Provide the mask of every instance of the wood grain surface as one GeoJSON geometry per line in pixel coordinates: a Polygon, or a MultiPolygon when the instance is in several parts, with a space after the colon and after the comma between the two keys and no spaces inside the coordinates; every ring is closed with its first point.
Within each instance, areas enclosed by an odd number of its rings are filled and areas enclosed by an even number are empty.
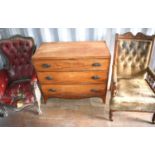
{"type": "Polygon", "coordinates": [[[93,57],[100,58],[109,58],[110,56],[110,54],[105,42],[106,41],[82,41],[80,42],[64,42],[42,43],[38,49],[37,48],[36,54],[31,58],[34,59],[55,59],[60,59],[79,58],[95,58],[93,57]]]}
{"type": "Polygon", "coordinates": [[[60,85],[62,84],[56,85],[56,84],[54,85],[41,85],[43,93],[46,94],[44,95],[49,97],[64,98],[81,98],[94,97],[96,96],[97,97],[106,95],[105,94],[106,84],[98,84],[82,85],[60,85]]]}
{"type": "Polygon", "coordinates": [[[66,98],[70,99],[75,98],[102,97],[104,103],[105,103],[108,78],[109,73],[110,57],[110,53],[105,42],[106,41],[86,41],[82,42],[63,42],[43,43],[37,50],[32,59],[33,63],[35,67],[41,88],[44,98],[45,103],[48,98],[66,98]]]}
{"type": "Polygon", "coordinates": [[[107,80],[107,71],[86,71],[84,72],[39,72],[37,73],[38,75],[39,80],[41,84],[55,84],[59,83],[64,84],[70,83],[68,84],[79,84],[102,83],[107,80]]]}
{"type": "Polygon", "coordinates": [[[41,71],[76,71],[74,70],[78,71],[95,70],[107,70],[107,69],[109,65],[109,59],[98,59],[92,58],[94,59],[73,59],[63,60],[63,59],[58,60],[50,59],[52,60],[47,59],[39,60],[33,60],[33,63],[36,69],[36,70],[41,71]]]}

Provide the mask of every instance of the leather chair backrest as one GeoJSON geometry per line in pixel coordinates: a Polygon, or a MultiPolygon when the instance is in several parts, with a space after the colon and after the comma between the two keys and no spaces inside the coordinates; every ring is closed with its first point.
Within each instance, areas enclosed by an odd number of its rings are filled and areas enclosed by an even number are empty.
{"type": "Polygon", "coordinates": [[[152,50],[153,40],[153,36],[146,36],[141,33],[139,33],[135,36],[134,37],[131,33],[127,33],[123,35],[116,35],[115,59],[115,65],[117,65],[117,76],[122,78],[126,78],[136,76],[145,73],[146,69],[147,68],[149,63],[152,50]]]}
{"type": "Polygon", "coordinates": [[[19,80],[24,79],[31,78],[33,74],[34,70],[34,68],[31,61],[31,58],[35,50],[35,45],[33,39],[29,37],[23,37],[18,35],[8,39],[2,40],[0,42],[0,51],[6,58],[9,65],[8,67],[8,71],[9,81],[19,80]]]}

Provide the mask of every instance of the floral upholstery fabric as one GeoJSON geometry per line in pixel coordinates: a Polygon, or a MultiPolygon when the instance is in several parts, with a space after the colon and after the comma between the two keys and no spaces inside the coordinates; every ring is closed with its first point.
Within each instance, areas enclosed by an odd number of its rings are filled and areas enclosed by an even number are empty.
{"type": "Polygon", "coordinates": [[[113,110],[133,111],[151,111],[149,112],[155,111],[155,95],[151,88],[148,85],[143,76],[139,77],[126,79],[118,79],[117,82],[117,91],[116,96],[111,99],[111,103],[110,108],[113,110]]]}
{"type": "Polygon", "coordinates": [[[6,90],[5,95],[1,98],[1,102],[3,102],[9,105],[13,105],[16,106],[17,102],[22,99],[25,105],[26,104],[33,103],[35,101],[33,92],[33,88],[31,84],[30,85],[30,81],[25,82],[12,84],[9,86],[8,87],[6,90]]]}

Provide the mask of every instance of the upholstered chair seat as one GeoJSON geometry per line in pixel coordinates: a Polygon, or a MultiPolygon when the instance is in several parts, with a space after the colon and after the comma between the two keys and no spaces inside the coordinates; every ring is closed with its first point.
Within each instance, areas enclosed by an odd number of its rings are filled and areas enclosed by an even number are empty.
{"type": "MultiPolygon", "coordinates": [[[[149,67],[150,59],[152,52],[154,41],[154,36],[147,36],[141,33],[139,33],[135,36],[131,33],[125,33],[127,34],[120,35],[116,34],[115,47],[115,51],[113,67],[112,80],[111,90],[110,113],[110,120],[112,120],[112,113],[115,111],[131,111],[146,112],[150,112],[155,113],[155,76],[152,72],[149,67]]],[[[155,115],[154,113],[152,120],[154,123],[155,121],[155,115]]]]}
{"type": "Polygon", "coordinates": [[[154,112],[155,110],[155,94],[149,86],[145,79],[141,77],[137,78],[131,79],[119,79],[117,85],[117,90],[116,95],[112,98],[111,103],[111,109],[114,110],[119,110],[132,111],[130,110],[137,111],[147,111],[154,112]]]}
{"type": "Polygon", "coordinates": [[[24,100],[24,104],[26,105],[32,103],[36,102],[35,101],[34,93],[33,92],[33,88],[30,82],[30,81],[28,82],[24,82],[12,84],[8,86],[5,92],[5,94],[2,98],[1,96],[1,102],[9,105],[16,106],[17,106],[18,99],[20,91],[22,94],[23,92],[23,96],[21,96],[22,100],[24,100]]]}

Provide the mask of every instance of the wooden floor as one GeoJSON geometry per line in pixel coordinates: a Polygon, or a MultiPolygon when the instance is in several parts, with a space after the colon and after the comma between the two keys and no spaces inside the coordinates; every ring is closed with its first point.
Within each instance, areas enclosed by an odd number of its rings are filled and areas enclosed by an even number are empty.
{"type": "Polygon", "coordinates": [[[125,112],[115,112],[114,115],[114,121],[112,122],[109,121],[109,117],[108,113],[109,109],[108,104],[103,104],[101,99],[99,98],[92,98],[88,99],[73,100],[55,99],[49,99],[47,103],[48,104],[42,104],[42,110],[43,114],[41,115],[37,115],[36,113],[36,109],[34,108],[20,112],[10,112],[8,117],[2,118],[0,118],[0,126],[13,127],[13,126],[18,127],[18,126],[23,127],[39,126],[43,127],[47,126],[52,127],[118,127],[116,126],[124,127],[128,126],[129,127],[155,127],[155,125],[154,125],[150,123],[152,115],[152,114],[147,113],[125,112]]]}

